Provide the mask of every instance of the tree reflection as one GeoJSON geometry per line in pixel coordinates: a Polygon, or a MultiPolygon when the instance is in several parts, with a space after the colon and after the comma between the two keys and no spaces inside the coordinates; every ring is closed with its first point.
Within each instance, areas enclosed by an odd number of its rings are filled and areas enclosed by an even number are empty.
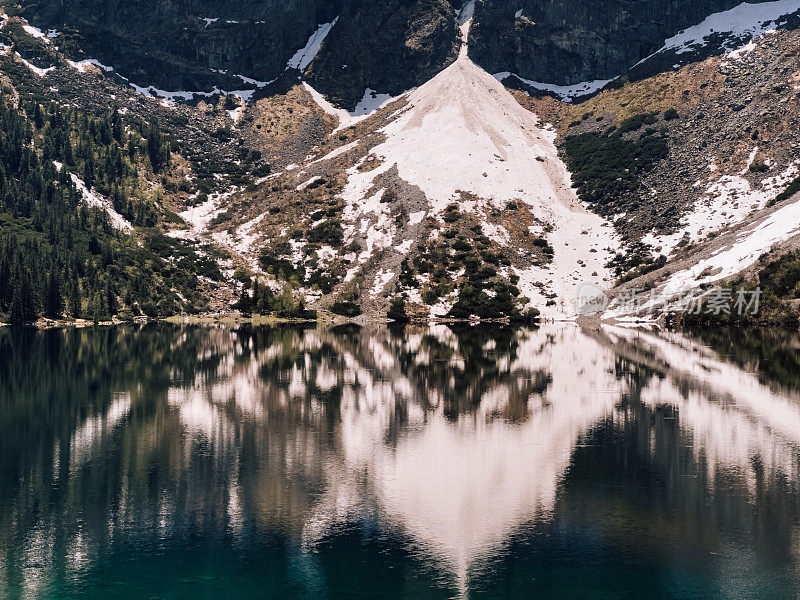
{"type": "Polygon", "coordinates": [[[328,540],[351,539],[353,526],[391,536],[446,565],[461,593],[471,587],[475,565],[497,555],[524,532],[541,532],[560,520],[591,530],[609,545],[655,561],[700,561],[746,531],[765,569],[796,562],[797,521],[800,517],[800,403],[793,393],[789,357],[763,367],[754,357],[784,357],[794,338],[762,336],[759,343],[779,348],[739,354],[730,359],[688,338],[613,328],[587,332],[566,324],[528,331],[494,327],[313,328],[305,327],[193,327],[152,325],[74,330],[0,330],[0,584],[42,598],[47,585],[80,577],[126,543],[155,553],[201,539],[222,547],[254,548],[281,543],[306,557],[328,540]]]}

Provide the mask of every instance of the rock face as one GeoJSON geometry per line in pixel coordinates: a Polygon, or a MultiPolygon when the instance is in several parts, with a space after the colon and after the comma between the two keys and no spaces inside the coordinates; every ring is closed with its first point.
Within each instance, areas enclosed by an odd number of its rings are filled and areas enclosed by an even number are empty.
{"type": "Polygon", "coordinates": [[[152,85],[171,90],[197,90],[206,88],[215,80],[213,68],[266,81],[276,78],[293,54],[303,46],[318,24],[332,21],[342,9],[342,0],[64,0],[31,3],[24,13],[33,23],[68,31],[74,28],[79,33],[78,44],[86,53],[114,66],[138,85],[152,85]]]}
{"type": "Polygon", "coordinates": [[[453,62],[458,55],[460,36],[453,7],[448,0],[371,0],[367,2],[353,2],[343,10],[338,22],[311,68],[309,75],[313,84],[344,106],[351,109],[363,96],[366,88],[394,95],[424,83],[453,62]]]}
{"type": "MultiPolygon", "coordinates": [[[[474,21],[470,35],[470,57],[491,73],[510,71],[530,80],[565,85],[598,79],[609,79],[624,73],[636,63],[660,48],[665,39],[717,12],[728,10],[740,4],[742,0],[477,0],[474,21]]],[[[748,0],[753,4],[762,0],[748,0]]]]}
{"type": "MultiPolygon", "coordinates": [[[[230,90],[244,87],[242,80],[223,75],[221,71],[269,82],[282,74],[288,61],[319,27],[338,18],[307,74],[314,85],[347,108],[353,108],[368,87],[380,93],[395,94],[421,84],[456,60],[460,38],[455,16],[463,0],[127,0],[45,0],[25,4],[23,12],[34,24],[71,33],[70,41],[89,55],[115,67],[136,84],[171,90],[208,90],[214,85],[230,90]]],[[[513,72],[527,79],[563,85],[617,76],[660,47],[668,37],[714,13],[735,7],[742,0],[476,0],[470,43],[470,58],[490,72],[513,72]]]]}
{"type": "Polygon", "coordinates": [[[398,92],[417,85],[447,66],[457,55],[459,36],[454,10],[447,0],[185,0],[64,0],[30,4],[23,13],[35,25],[70,32],[77,29],[77,45],[88,54],[114,67],[137,84],[171,90],[206,90],[215,84],[227,90],[244,82],[222,77],[220,71],[246,76],[261,81],[270,81],[282,75],[289,59],[306,44],[319,25],[340,17],[328,37],[314,67],[313,79],[321,88],[347,105],[355,105],[368,86],[383,92],[398,92]]]}

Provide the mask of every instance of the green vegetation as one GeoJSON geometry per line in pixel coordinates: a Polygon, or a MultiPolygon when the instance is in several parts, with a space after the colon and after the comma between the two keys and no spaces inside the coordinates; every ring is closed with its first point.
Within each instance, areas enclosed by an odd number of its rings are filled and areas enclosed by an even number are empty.
{"type": "Polygon", "coordinates": [[[622,121],[617,129],[617,133],[621,135],[630,132],[636,131],[645,125],[651,125],[658,122],[658,113],[647,113],[632,116],[622,121]]]}
{"type": "Polygon", "coordinates": [[[404,296],[397,296],[390,302],[390,307],[387,313],[387,318],[397,323],[408,323],[410,319],[406,311],[406,302],[404,296]]]}
{"type": "Polygon", "coordinates": [[[333,304],[330,309],[334,314],[350,318],[356,317],[362,314],[361,308],[357,303],[350,301],[340,301],[333,304]]]}
{"type": "Polygon", "coordinates": [[[611,262],[611,266],[618,267],[617,273],[628,271],[618,279],[617,286],[644,275],[655,271],[665,266],[667,262],[667,256],[661,255],[654,259],[651,256],[643,257],[639,254],[634,254],[627,256],[617,255],[611,262]]]}
{"type": "Polygon", "coordinates": [[[250,283],[249,279],[243,288],[239,300],[233,308],[246,315],[258,314],[263,315],[273,315],[279,318],[297,320],[314,320],[318,317],[316,311],[309,310],[305,307],[304,300],[296,298],[294,288],[289,284],[284,285],[282,293],[278,296],[268,286],[264,285],[255,277],[250,283]]]}
{"type": "MultiPolygon", "coordinates": [[[[421,248],[419,254],[411,261],[404,259],[401,265],[399,282],[402,289],[419,289],[423,303],[435,305],[458,289],[456,301],[447,316],[456,319],[468,319],[474,316],[483,319],[522,319],[521,307],[527,302],[520,297],[520,291],[517,286],[519,278],[516,274],[504,275],[500,270],[511,263],[509,258],[490,249],[493,245],[490,239],[484,235],[480,226],[476,225],[466,230],[447,229],[438,240],[430,242],[421,248]]],[[[448,209],[448,214],[459,215],[457,209],[448,209]]],[[[399,312],[401,298],[396,300],[399,312]]]]}
{"type": "Polygon", "coordinates": [[[747,283],[742,278],[723,286],[734,290],[731,299],[720,314],[708,314],[704,311],[697,315],[689,314],[685,315],[683,320],[687,325],[700,326],[725,324],[740,325],[795,325],[799,317],[797,310],[790,307],[787,301],[800,300],[800,251],[792,251],[767,264],[759,271],[756,282],[747,283]],[[736,305],[739,289],[751,292],[757,288],[761,290],[758,314],[754,315],[747,311],[741,314],[736,305]]]}
{"type": "Polygon", "coordinates": [[[24,58],[37,66],[45,68],[49,66],[55,62],[55,52],[50,48],[26,32],[23,28],[21,23],[17,21],[7,21],[0,31],[0,41],[7,46],[10,46],[24,58]]]}
{"type": "Polygon", "coordinates": [[[312,244],[323,244],[338,247],[343,243],[343,230],[340,218],[332,218],[324,221],[307,232],[307,241],[312,244]]]}
{"type": "Polygon", "coordinates": [[[800,177],[797,177],[788,185],[786,189],[779,194],[772,200],[768,204],[768,206],[773,206],[784,201],[789,199],[794,195],[800,192],[800,177]]]}
{"type": "Polygon", "coordinates": [[[771,263],[759,272],[759,284],[767,297],[771,296],[780,299],[800,299],[800,251],[795,251],[784,255],[777,260],[771,263]]]}
{"type": "Polygon", "coordinates": [[[157,125],[131,119],[127,123],[115,109],[102,118],[90,117],[76,108],[39,102],[21,94],[18,108],[14,108],[7,89],[0,93],[0,314],[12,322],[30,322],[41,316],[60,318],[64,316],[103,320],[115,315],[167,316],[184,310],[199,311],[206,305],[198,290],[197,272],[216,280],[222,279],[218,269],[189,243],[168,239],[155,228],[161,219],[154,195],[142,178],[142,173],[152,176],[169,167],[170,146],[157,125]],[[108,198],[114,209],[135,226],[149,228],[140,244],[131,234],[114,229],[105,209],[88,205],[73,178],[81,179],[89,189],[108,198]]]}
{"type": "Polygon", "coordinates": [[[629,133],[655,120],[653,113],[629,118],[617,129],[610,128],[605,133],[593,132],[568,137],[565,142],[566,162],[571,171],[581,199],[594,205],[599,212],[606,215],[618,213],[625,209],[625,197],[639,189],[642,175],[652,169],[657,162],[669,156],[669,146],[665,136],[652,129],[646,131],[637,138],[623,137],[623,133],[629,133]]]}

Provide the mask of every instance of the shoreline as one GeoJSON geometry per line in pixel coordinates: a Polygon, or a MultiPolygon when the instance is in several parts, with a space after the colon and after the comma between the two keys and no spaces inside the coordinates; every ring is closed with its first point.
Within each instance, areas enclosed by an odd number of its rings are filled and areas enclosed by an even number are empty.
{"type": "MultiPolygon", "coordinates": [[[[163,322],[179,325],[184,324],[198,325],[229,324],[273,325],[288,324],[314,324],[323,326],[353,324],[359,325],[404,324],[424,325],[443,324],[489,324],[512,325],[538,325],[544,322],[559,322],[563,320],[540,319],[531,323],[507,318],[487,319],[411,319],[399,322],[389,319],[384,315],[361,315],[351,318],[325,312],[318,315],[317,319],[298,319],[284,318],[268,315],[257,315],[247,316],[235,313],[227,313],[192,315],[176,315],[158,318],[138,317],[131,319],[123,319],[113,318],[109,320],[97,321],[85,319],[40,319],[34,322],[15,324],[20,327],[34,327],[40,329],[63,328],[84,328],[96,326],[109,326],[163,322]]],[[[11,327],[10,323],[0,322],[0,327],[11,327]]],[[[573,318],[562,322],[576,322],[573,318]]]]}
{"type": "MultiPolygon", "coordinates": [[[[627,327],[655,327],[671,330],[691,330],[699,327],[683,326],[679,323],[666,323],[661,319],[623,319],[616,317],[603,319],[596,316],[558,319],[541,318],[533,322],[515,321],[507,318],[493,319],[411,319],[407,321],[394,321],[382,316],[362,315],[352,318],[326,313],[322,313],[315,319],[291,319],[260,315],[248,316],[224,313],[200,315],[174,315],[169,317],[155,318],[114,319],[96,322],[84,319],[68,320],[41,319],[35,322],[14,325],[0,321],[0,328],[16,326],[43,330],[69,328],[81,329],[85,328],[154,323],[169,323],[175,325],[240,325],[247,324],[255,326],[298,325],[313,325],[323,327],[347,325],[369,326],[382,325],[411,325],[422,326],[445,325],[498,325],[512,327],[538,327],[544,324],[559,323],[577,325],[582,328],[597,329],[604,325],[627,327]]],[[[781,329],[789,331],[800,329],[797,323],[778,322],[772,323],[728,323],[726,327],[742,329],[781,329]]],[[[710,324],[706,327],[716,327],[720,324],[710,324]]]]}

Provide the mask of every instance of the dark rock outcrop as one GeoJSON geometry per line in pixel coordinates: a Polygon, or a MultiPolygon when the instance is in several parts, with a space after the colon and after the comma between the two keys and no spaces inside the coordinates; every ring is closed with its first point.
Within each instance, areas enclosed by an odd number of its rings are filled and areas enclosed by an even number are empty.
{"type": "Polygon", "coordinates": [[[710,14],[730,9],[740,4],[742,0],[477,0],[474,23],[470,34],[470,55],[473,60],[492,73],[509,71],[531,80],[564,85],[598,79],[609,79],[624,73],[639,61],[660,48],[665,40],[686,28],[699,23],[710,14]]]}
{"type": "MultiPolygon", "coordinates": [[[[86,54],[113,66],[138,85],[152,85],[171,90],[203,90],[215,84],[237,85],[237,81],[225,81],[217,71],[225,71],[264,81],[272,80],[283,71],[288,60],[308,39],[320,23],[330,22],[341,12],[344,0],[64,0],[28,3],[22,12],[30,21],[41,27],[51,27],[68,32],[77,30],[77,39],[73,40],[86,54]]],[[[238,79],[238,88],[247,87],[238,79]]]]}
{"type": "Polygon", "coordinates": [[[369,2],[353,3],[346,7],[310,70],[309,77],[314,85],[344,106],[351,109],[361,100],[367,87],[382,93],[397,94],[425,82],[457,58],[460,45],[460,34],[452,5],[448,0],[373,0],[369,2]]]}
{"type": "Polygon", "coordinates": [[[268,82],[283,74],[288,60],[304,45],[320,24],[340,18],[329,35],[313,68],[313,79],[329,94],[347,105],[355,105],[368,86],[381,92],[399,92],[422,82],[451,62],[457,54],[459,34],[450,0],[129,0],[63,0],[28,3],[22,12],[33,24],[66,32],[71,46],[112,66],[136,84],[170,90],[208,90],[215,85],[229,90],[249,87],[234,74],[268,82]]]}
{"type": "MultiPolygon", "coordinates": [[[[320,24],[339,18],[307,73],[309,78],[320,90],[350,109],[361,99],[366,88],[394,94],[418,85],[452,62],[458,53],[459,33],[455,16],[463,1],[459,0],[131,0],[25,0],[22,13],[36,25],[66,31],[65,42],[114,67],[138,85],[151,85],[170,90],[208,90],[215,85],[231,91],[248,87],[235,73],[265,82],[297,74],[284,70],[288,61],[320,24]]],[[[666,38],[714,13],[735,7],[742,0],[477,0],[470,38],[470,57],[490,72],[513,72],[524,78],[563,85],[618,76],[659,48],[666,38]]]]}

